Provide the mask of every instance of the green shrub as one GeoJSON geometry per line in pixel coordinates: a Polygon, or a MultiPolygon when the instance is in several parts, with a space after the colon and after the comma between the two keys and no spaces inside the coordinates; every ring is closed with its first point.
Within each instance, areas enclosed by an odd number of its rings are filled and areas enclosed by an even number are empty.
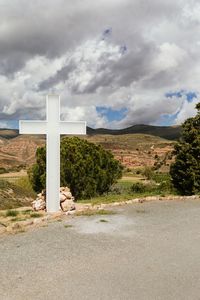
{"type": "Polygon", "coordinates": [[[173,187],[172,186],[171,182],[169,181],[162,181],[162,183],[161,181],[157,187],[158,191],[161,193],[168,192],[172,192],[173,187]]]}
{"type": "Polygon", "coordinates": [[[131,188],[131,192],[134,193],[141,193],[157,194],[157,195],[165,193],[169,194],[169,193],[173,192],[173,190],[172,185],[170,180],[166,180],[168,181],[159,181],[159,184],[157,181],[157,183],[153,181],[150,183],[149,184],[145,184],[141,182],[139,182],[132,184],[131,188]]]}
{"type": "Polygon", "coordinates": [[[175,162],[171,165],[170,172],[172,178],[172,182],[174,186],[178,191],[180,193],[185,195],[189,195],[196,194],[200,193],[200,102],[196,107],[198,111],[196,116],[192,118],[187,119],[184,123],[182,127],[182,132],[181,139],[175,146],[175,152],[174,150],[175,158],[175,162]]]}
{"type": "Polygon", "coordinates": [[[153,177],[154,172],[153,171],[151,167],[146,166],[143,171],[142,173],[144,177],[145,176],[147,180],[151,180],[153,177]]]}
{"type": "Polygon", "coordinates": [[[147,185],[144,184],[140,182],[135,182],[137,183],[133,183],[131,187],[131,192],[134,193],[143,193],[147,191],[147,185]]]}
{"type": "Polygon", "coordinates": [[[111,185],[109,192],[109,194],[115,195],[119,195],[123,194],[124,190],[123,187],[117,184],[116,184],[112,186],[111,185]]]}
{"type": "MultiPolygon", "coordinates": [[[[69,138],[68,137],[61,139],[61,186],[69,186],[73,195],[74,195],[76,199],[85,199],[97,195],[101,195],[104,193],[109,191],[111,186],[122,176],[122,166],[114,157],[112,153],[103,149],[102,147],[76,137],[69,138]]],[[[29,176],[33,189],[38,192],[45,188],[46,166],[46,149],[44,147],[38,149],[36,155],[36,163],[29,171],[29,176]]]]}

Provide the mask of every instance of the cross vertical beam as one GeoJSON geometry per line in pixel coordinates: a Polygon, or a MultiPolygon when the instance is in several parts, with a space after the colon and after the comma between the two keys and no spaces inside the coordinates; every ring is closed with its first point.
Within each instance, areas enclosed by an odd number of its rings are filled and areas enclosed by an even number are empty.
{"type": "Polygon", "coordinates": [[[47,126],[46,157],[46,197],[48,200],[46,204],[47,208],[47,211],[51,212],[58,211],[60,206],[59,200],[59,196],[58,192],[60,187],[60,134],[59,130],[60,114],[60,97],[54,96],[47,96],[47,126]]]}

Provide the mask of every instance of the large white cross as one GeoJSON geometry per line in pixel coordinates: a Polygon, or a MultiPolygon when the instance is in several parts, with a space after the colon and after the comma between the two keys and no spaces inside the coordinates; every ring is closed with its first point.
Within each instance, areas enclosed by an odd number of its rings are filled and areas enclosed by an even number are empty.
{"type": "Polygon", "coordinates": [[[60,184],[60,134],[66,134],[75,135],[86,134],[86,122],[70,122],[60,121],[60,97],[56,95],[48,95],[46,99],[47,111],[46,117],[46,121],[20,121],[19,126],[19,134],[44,134],[47,136],[46,147],[47,151],[46,158],[46,196],[47,212],[55,212],[59,210],[60,206],[59,194],[60,184]]]}

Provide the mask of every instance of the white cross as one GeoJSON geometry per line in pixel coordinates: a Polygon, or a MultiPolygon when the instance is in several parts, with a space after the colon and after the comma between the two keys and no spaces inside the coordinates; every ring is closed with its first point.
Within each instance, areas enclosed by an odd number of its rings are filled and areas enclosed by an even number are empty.
{"type": "Polygon", "coordinates": [[[60,134],[66,134],[75,135],[86,134],[86,122],[70,122],[60,121],[60,97],[56,95],[48,95],[46,99],[47,110],[47,114],[46,121],[20,121],[19,126],[19,134],[45,134],[47,137],[46,147],[47,151],[46,158],[46,196],[47,212],[55,212],[59,210],[60,204],[59,196],[60,182],[60,134]]]}

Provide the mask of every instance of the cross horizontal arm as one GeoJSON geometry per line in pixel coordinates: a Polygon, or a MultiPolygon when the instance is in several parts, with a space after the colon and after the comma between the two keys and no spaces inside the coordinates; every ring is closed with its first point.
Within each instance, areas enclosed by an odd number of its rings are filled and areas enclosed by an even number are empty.
{"type": "Polygon", "coordinates": [[[45,121],[30,121],[26,120],[28,121],[20,121],[19,124],[19,133],[22,134],[46,134],[47,132],[47,122],[45,121]]]}
{"type": "Polygon", "coordinates": [[[86,135],[86,122],[70,122],[60,121],[60,134],[65,135],[86,135]]]}

